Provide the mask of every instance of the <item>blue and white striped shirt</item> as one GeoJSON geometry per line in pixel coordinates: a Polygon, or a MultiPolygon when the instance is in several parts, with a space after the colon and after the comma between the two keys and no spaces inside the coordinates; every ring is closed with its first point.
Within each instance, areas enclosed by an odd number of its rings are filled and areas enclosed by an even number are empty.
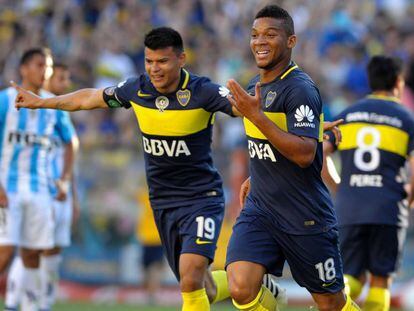
{"type": "MultiPolygon", "coordinates": [[[[3,186],[8,193],[24,192],[47,193],[49,192],[48,184],[50,180],[48,174],[48,167],[50,160],[49,155],[53,146],[52,143],[52,135],[57,132],[59,136],[64,142],[69,142],[73,134],[65,122],[65,115],[62,111],[47,109],[32,110],[23,108],[17,110],[14,103],[17,93],[15,89],[10,87],[0,92],[0,179],[3,186]]],[[[41,89],[40,96],[44,98],[51,97],[54,95],[41,89]]]]}

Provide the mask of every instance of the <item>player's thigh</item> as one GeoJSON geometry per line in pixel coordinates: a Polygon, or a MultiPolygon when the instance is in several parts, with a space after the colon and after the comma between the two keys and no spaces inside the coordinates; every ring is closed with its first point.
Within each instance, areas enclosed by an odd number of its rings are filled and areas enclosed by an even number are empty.
{"type": "Polygon", "coordinates": [[[306,288],[310,293],[319,294],[327,294],[340,292],[344,287],[343,272],[342,261],[340,255],[338,239],[338,231],[335,229],[330,229],[329,231],[314,235],[301,235],[301,236],[286,234],[279,234],[278,239],[279,243],[283,245],[283,250],[290,267],[294,279],[299,285],[306,288]]]}
{"type": "Polygon", "coordinates": [[[180,217],[178,225],[182,244],[181,254],[194,254],[202,256],[208,259],[209,264],[214,260],[214,258],[217,242],[220,232],[224,215],[224,204],[216,202],[206,201],[189,206],[180,208],[180,217]]]}
{"type": "Polygon", "coordinates": [[[398,226],[382,225],[372,225],[370,232],[369,269],[370,273],[377,276],[389,277],[396,273],[401,263],[403,246],[406,236],[406,228],[396,227],[398,226]]]}
{"type": "Polygon", "coordinates": [[[0,208],[0,246],[16,246],[20,244],[22,228],[22,224],[24,215],[22,195],[19,195],[15,193],[9,193],[8,198],[9,204],[7,208],[0,208]]]}
{"type": "Polygon", "coordinates": [[[181,252],[182,247],[181,243],[181,239],[178,226],[178,220],[177,209],[157,209],[153,211],[155,223],[161,240],[161,244],[167,261],[177,280],[180,280],[179,271],[179,259],[181,252]]]}
{"type": "Polygon", "coordinates": [[[68,199],[62,202],[53,199],[53,207],[55,224],[54,237],[54,242],[55,246],[62,247],[68,247],[71,242],[71,236],[72,214],[72,200],[68,199]]]}
{"type": "Polygon", "coordinates": [[[340,227],[339,232],[340,250],[343,262],[343,266],[344,274],[351,275],[358,278],[365,273],[368,268],[369,252],[370,245],[369,236],[369,229],[367,225],[350,225],[348,226],[340,227]]]}
{"type": "Polygon", "coordinates": [[[54,221],[52,201],[50,195],[37,194],[33,194],[25,200],[23,208],[24,208],[24,215],[22,223],[22,230],[20,247],[24,248],[31,249],[46,249],[54,247],[54,230],[55,226],[54,221]]]}
{"type": "MultiPolygon", "coordinates": [[[[264,267],[266,272],[277,276],[281,276],[285,259],[281,246],[277,242],[274,236],[278,234],[264,216],[256,214],[250,209],[244,208],[237,219],[227,248],[226,267],[229,267],[232,263],[239,262],[249,262],[258,264],[264,267]]],[[[246,207],[253,202],[246,201],[246,207]]]]}

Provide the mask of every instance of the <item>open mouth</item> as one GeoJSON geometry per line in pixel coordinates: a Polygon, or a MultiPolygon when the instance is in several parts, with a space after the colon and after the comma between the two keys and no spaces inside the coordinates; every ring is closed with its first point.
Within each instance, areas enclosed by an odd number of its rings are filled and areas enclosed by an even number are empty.
{"type": "Polygon", "coordinates": [[[152,80],[155,82],[158,82],[163,80],[164,79],[164,75],[159,75],[155,76],[152,76],[152,80]]]}
{"type": "Polygon", "coordinates": [[[270,51],[268,50],[265,50],[261,51],[256,51],[256,54],[258,58],[266,58],[270,53],[270,51]]]}

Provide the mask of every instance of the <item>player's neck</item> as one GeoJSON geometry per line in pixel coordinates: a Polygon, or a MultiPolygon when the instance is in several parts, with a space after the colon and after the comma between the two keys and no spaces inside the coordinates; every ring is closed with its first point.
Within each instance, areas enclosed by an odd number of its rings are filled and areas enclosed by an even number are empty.
{"type": "Polygon", "coordinates": [[[395,93],[397,92],[391,91],[386,91],[379,90],[377,91],[372,92],[372,95],[378,96],[393,97],[397,97],[398,99],[398,94],[395,93]]]}
{"type": "Polygon", "coordinates": [[[274,80],[284,72],[289,65],[291,61],[290,57],[285,59],[283,60],[274,65],[272,68],[268,69],[260,69],[260,82],[263,83],[268,83],[274,80]]]}
{"type": "Polygon", "coordinates": [[[162,94],[167,94],[175,92],[178,88],[180,81],[179,79],[178,81],[171,85],[165,88],[156,88],[157,91],[162,94]]]}
{"type": "Polygon", "coordinates": [[[40,92],[40,88],[35,87],[34,85],[28,82],[23,80],[22,83],[22,87],[31,92],[33,92],[33,93],[38,95],[40,92]]]}

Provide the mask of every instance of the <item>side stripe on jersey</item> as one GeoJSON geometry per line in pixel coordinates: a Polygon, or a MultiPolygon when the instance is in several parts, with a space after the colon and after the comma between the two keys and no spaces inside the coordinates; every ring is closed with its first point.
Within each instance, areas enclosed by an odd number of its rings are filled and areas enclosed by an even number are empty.
{"type": "MultiPolygon", "coordinates": [[[[264,112],[265,115],[274,123],[281,129],[286,132],[288,131],[287,126],[287,121],[286,114],[281,112],[264,112]]],[[[265,136],[251,121],[246,118],[243,118],[244,125],[245,127],[246,135],[253,138],[267,140],[265,136]]],[[[320,123],[321,125],[319,129],[319,142],[323,142],[323,128],[324,114],[320,114],[320,123]]]]}
{"type": "MultiPolygon", "coordinates": [[[[367,123],[357,122],[355,123],[350,123],[343,125],[338,126],[342,132],[342,142],[339,144],[338,149],[341,150],[353,149],[358,148],[357,139],[357,134],[362,128],[369,127],[375,128],[380,134],[380,141],[377,147],[379,149],[397,154],[405,158],[407,154],[407,149],[409,138],[409,134],[403,130],[387,125],[383,125],[367,123]]],[[[365,142],[368,146],[373,138],[369,136],[371,135],[366,135],[365,142]]]]}
{"type": "MultiPolygon", "coordinates": [[[[22,147],[20,144],[16,144],[14,148],[13,153],[9,166],[9,173],[7,187],[8,191],[15,192],[17,191],[18,161],[18,160],[22,147]]],[[[18,131],[24,131],[26,127],[28,115],[28,109],[23,108],[19,110],[18,131]]]]}
{"type": "Polygon", "coordinates": [[[324,121],[324,116],[323,112],[320,116],[320,120],[319,133],[319,142],[323,142],[324,126],[323,127],[324,121]]]}
{"type": "MultiPolygon", "coordinates": [[[[40,147],[37,143],[33,146],[33,150],[30,161],[30,185],[31,191],[36,192],[38,192],[38,165],[39,165],[38,161],[40,149],[40,147]]],[[[38,135],[44,135],[45,129],[47,124],[46,119],[46,110],[40,108],[39,113],[37,131],[38,135]]]]}
{"type": "MultiPolygon", "coordinates": [[[[287,120],[286,115],[285,113],[277,112],[264,112],[265,115],[274,123],[280,128],[284,131],[287,132],[287,120]]],[[[262,139],[266,140],[267,139],[263,133],[249,120],[247,118],[243,118],[243,120],[247,136],[258,139],[262,139]]]]}
{"type": "Polygon", "coordinates": [[[9,106],[8,103],[8,98],[7,93],[8,92],[4,91],[0,93],[0,162],[1,162],[2,151],[3,146],[4,138],[6,123],[6,118],[9,106]]]}
{"type": "Polygon", "coordinates": [[[157,109],[153,109],[140,106],[132,101],[130,101],[131,103],[137,118],[141,132],[149,135],[170,136],[184,136],[196,133],[208,127],[209,126],[212,113],[201,108],[185,110],[166,110],[161,112],[157,109]]]}

